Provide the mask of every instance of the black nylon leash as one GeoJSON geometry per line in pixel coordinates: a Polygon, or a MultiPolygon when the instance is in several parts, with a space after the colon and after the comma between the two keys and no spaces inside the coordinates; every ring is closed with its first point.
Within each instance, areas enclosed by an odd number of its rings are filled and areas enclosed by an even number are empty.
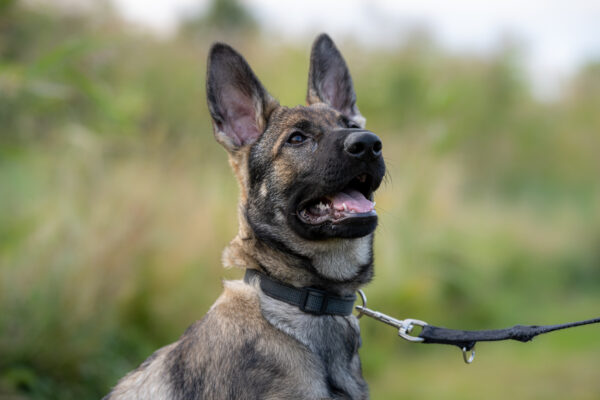
{"type": "Polygon", "coordinates": [[[423,343],[431,343],[455,345],[468,351],[472,349],[477,342],[486,341],[491,341],[514,340],[522,342],[526,342],[530,341],[536,336],[554,331],[590,324],[600,323],[600,318],[596,318],[582,321],[553,325],[545,325],[541,326],[535,325],[528,326],[516,325],[510,328],[491,330],[460,330],[450,329],[429,325],[424,326],[418,337],[423,338],[423,343]]]}
{"type": "Polygon", "coordinates": [[[366,308],[366,297],[363,292],[358,290],[364,305],[355,307],[359,313],[357,318],[366,315],[399,329],[399,336],[411,342],[443,344],[458,346],[463,352],[464,361],[469,364],[473,361],[475,353],[474,348],[477,342],[490,341],[514,340],[522,342],[527,342],[539,335],[555,331],[591,324],[600,323],[600,317],[576,322],[553,325],[516,325],[510,328],[491,330],[458,330],[430,325],[423,321],[411,319],[398,320],[385,314],[366,308]],[[423,329],[418,336],[409,335],[415,326],[419,326],[423,329]]]}

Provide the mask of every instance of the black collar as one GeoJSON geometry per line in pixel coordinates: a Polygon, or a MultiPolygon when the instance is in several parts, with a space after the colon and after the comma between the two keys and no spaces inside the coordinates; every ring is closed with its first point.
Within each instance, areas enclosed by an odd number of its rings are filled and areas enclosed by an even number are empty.
{"type": "Polygon", "coordinates": [[[321,290],[309,287],[297,288],[283,283],[265,275],[257,270],[251,269],[247,269],[244,278],[244,282],[249,283],[254,277],[259,280],[261,290],[269,296],[297,307],[304,312],[319,315],[335,315],[346,316],[352,313],[354,303],[356,299],[356,295],[343,297],[335,296],[326,291],[321,290]]]}

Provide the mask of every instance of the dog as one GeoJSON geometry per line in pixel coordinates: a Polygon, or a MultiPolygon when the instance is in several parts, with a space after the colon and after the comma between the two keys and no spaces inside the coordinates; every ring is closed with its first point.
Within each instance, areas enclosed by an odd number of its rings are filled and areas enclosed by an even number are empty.
{"type": "Polygon", "coordinates": [[[226,149],[240,188],[239,231],[223,253],[224,265],[247,268],[244,281],[226,281],[221,295],[203,318],[189,327],[178,341],[160,349],[122,379],[104,399],[364,399],[369,397],[368,387],[363,377],[358,352],[361,343],[358,319],[351,314],[356,291],[373,278],[373,237],[377,222],[372,193],[380,186],[385,173],[381,139],[364,128],[365,121],[358,109],[351,75],[341,54],[329,36],[323,33],[315,39],[311,52],[306,106],[283,107],[267,92],[242,56],[226,44],[216,43],[209,50],[207,76],[207,100],[216,140],[226,149]]]}

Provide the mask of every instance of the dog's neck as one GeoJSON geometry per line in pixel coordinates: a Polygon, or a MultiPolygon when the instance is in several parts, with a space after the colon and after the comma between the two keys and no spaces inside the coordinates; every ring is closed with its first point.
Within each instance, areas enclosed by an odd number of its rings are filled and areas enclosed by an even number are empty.
{"type": "Polygon", "coordinates": [[[322,368],[328,379],[328,383],[346,398],[364,398],[367,387],[360,373],[361,367],[358,352],[361,342],[358,320],[353,315],[320,317],[301,311],[296,307],[275,299],[266,295],[256,286],[258,291],[262,314],[267,321],[277,329],[294,338],[309,349],[314,356],[315,368],[322,368]]]}
{"type": "Polygon", "coordinates": [[[312,247],[311,254],[301,254],[298,248],[285,247],[272,243],[255,232],[245,218],[241,217],[238,235],[233,239],[223,252],[223,265],[257,269],[278,280],[297,287],[305,287],[309,286],[325,290],[343,296],[352,294],[359,288],[371,280],[373,275],[372,256],[372,236],[355,239],[333,239],[312,247]]]}

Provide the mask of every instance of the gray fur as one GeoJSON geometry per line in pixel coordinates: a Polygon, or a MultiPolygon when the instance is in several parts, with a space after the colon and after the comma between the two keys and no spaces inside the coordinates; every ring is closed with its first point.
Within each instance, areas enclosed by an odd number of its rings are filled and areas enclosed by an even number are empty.
{"type": "Polygon", "coordinates": [[[360,331],[357,318],[352,315],[348,316],[318,316],[305,313],[295,307],[272,298],[261,293],[260,300],[263,315],[273,326],[294,338],[307,347],[317,358],[326,375],[326,381],[330,395],[334,398],[364,399],[368,397],[368,390],[367,385],[362,376],[361,364],[358,353],[360,342],[360,331]]]}

